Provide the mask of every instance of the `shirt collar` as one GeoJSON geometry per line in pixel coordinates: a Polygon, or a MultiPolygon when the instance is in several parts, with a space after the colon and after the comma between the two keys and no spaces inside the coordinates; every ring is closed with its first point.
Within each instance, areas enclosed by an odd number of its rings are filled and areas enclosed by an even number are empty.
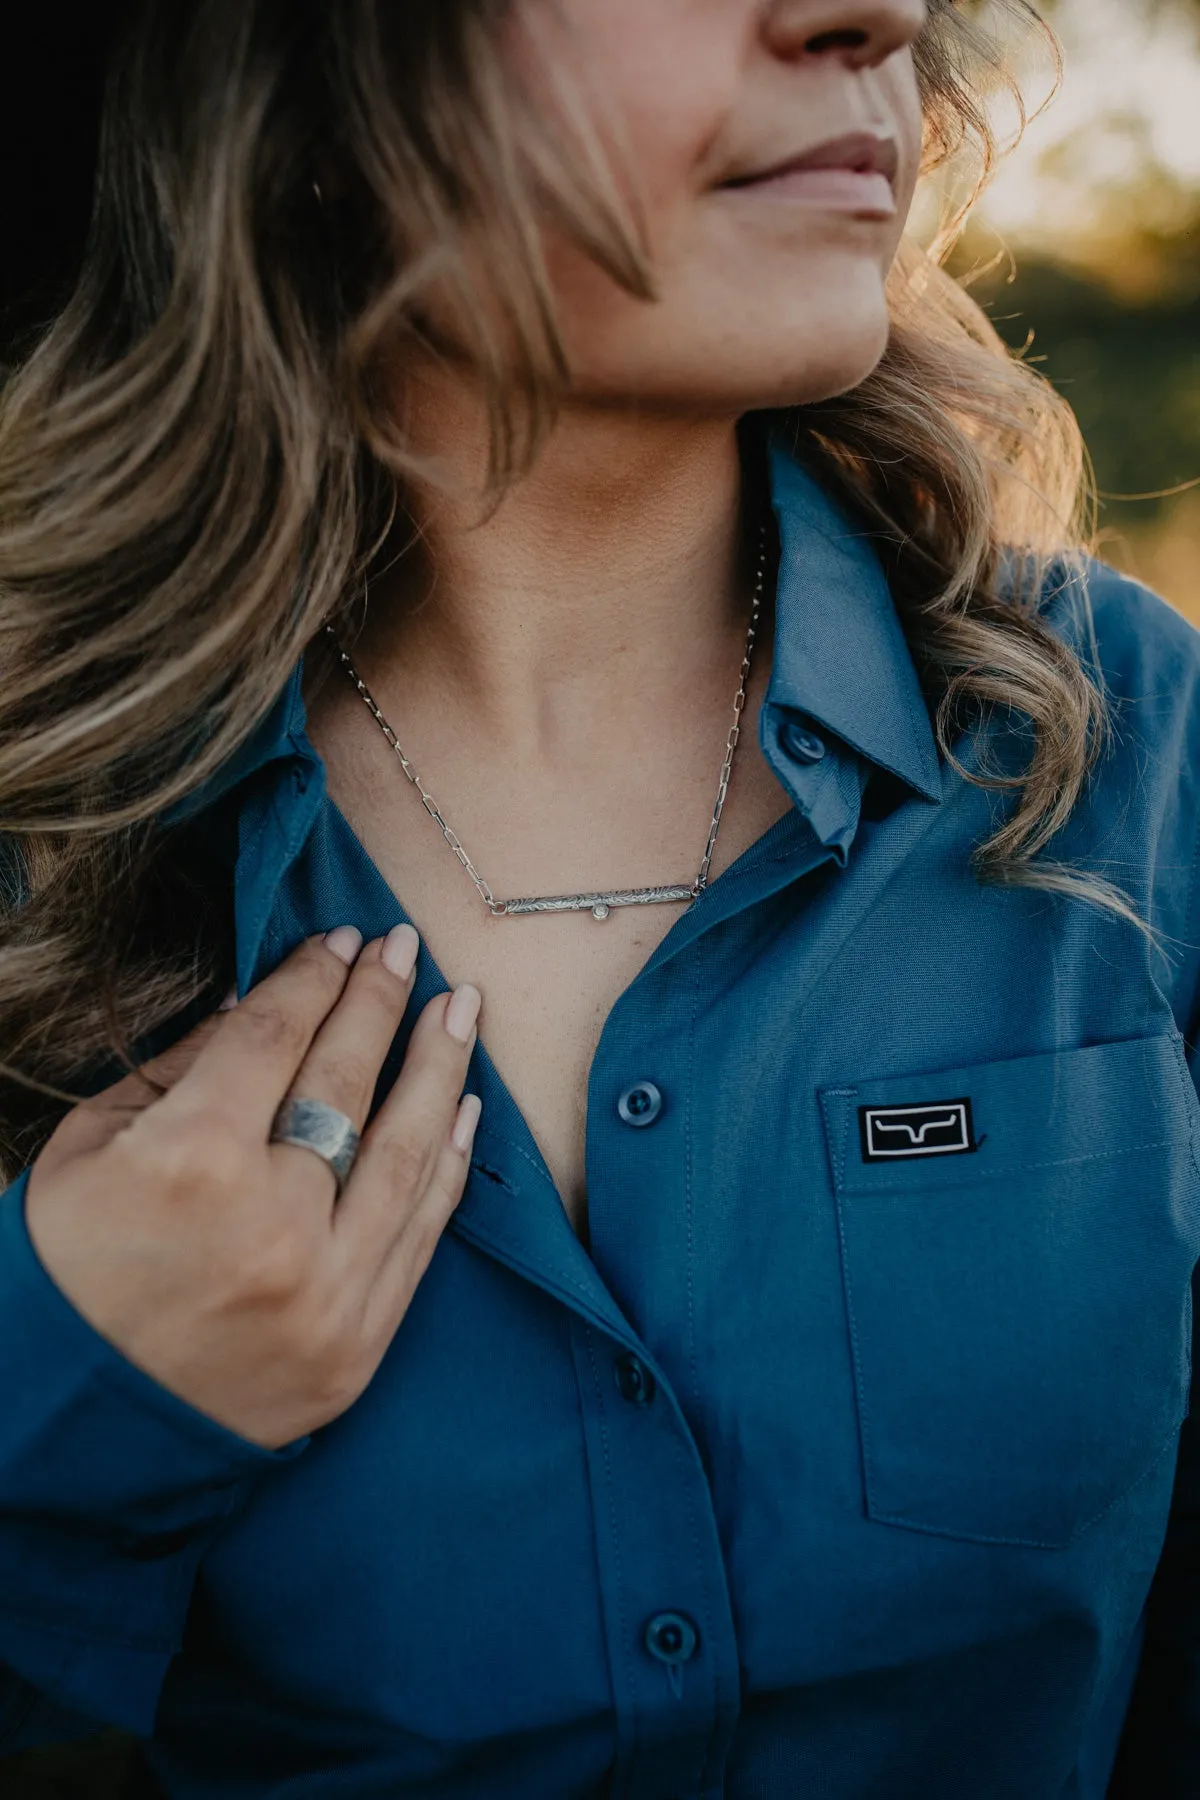
{"type": "MultiPolygon", "coordinates": [[[[773,670],[766,699],[767,706],[801,713],[812,719],[866,759],[897,776],[927,799],[938,800],[941,789],[935,739],[915,668],[881,563],[864,528],[855,524],[782,444],[772,441],[769,453],[771,495],[781,537],[773,670]]],[[[166,825],[181,822],[214,805],[269,762],[286,759],[317,765],[320,759],[307,736],[301,657],[276,700],[243,744],[196,790],[162,815],[166,825]]]]}
{"type": "Polygon", "coordinates": [[[870,762],[894,774],[928,800],[940,800],[941,784],[936,743],[928,709],[882,565],[865,528],[853,520],[783,445],[773,441],[770,447],[771,494],[781,539],[773,670],[765,704],[805,714],[870,762]]]}
{"type": "Polygon", "coordinates": [[[224,761],[202,785],[161,815],[166,825],[176,824],[210,808],[270,762],[290,760],[315,764],[320,760],[306,733],[307,716],[302,687],[304,662],[302,656],[294,666],[281,693],[241,746],[224,761]]]}

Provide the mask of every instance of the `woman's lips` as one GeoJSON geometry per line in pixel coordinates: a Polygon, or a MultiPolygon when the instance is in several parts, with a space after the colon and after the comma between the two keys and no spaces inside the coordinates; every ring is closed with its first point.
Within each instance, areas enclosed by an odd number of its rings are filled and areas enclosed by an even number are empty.
{"type": "Polygon", "coordinates": [[[893,218],[897,211],[896,197],[889,178],[881,172],[843,167],[812,167],[798,166],[756,179],[729,185],[723,191],[738,197],[751,197],[796,203],[822,209],[881,218],[893,218]]]}
{"type": "Polygon", "coordinates": [[[895,189],[900,167],[899,147],[895,137],[872,131],[859,131],[825,141],[802,152],[740,169],[724,185],[725,191],[879,219],[894,218],[898,210],[895,189]]]}

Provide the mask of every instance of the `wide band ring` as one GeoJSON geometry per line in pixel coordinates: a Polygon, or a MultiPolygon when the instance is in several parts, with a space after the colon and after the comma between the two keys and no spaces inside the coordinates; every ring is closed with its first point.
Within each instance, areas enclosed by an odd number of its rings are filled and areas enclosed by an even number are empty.
{"type": "Polygon", "coordinates": [[[286,1100],[276,1113],[269,1136],[269,1141],[289,1144],[310,1150],[324,1161],[334,1172],[339,1198],[351,1171],[358,1151],[360,1136],[351,1119],[341,1111],[319,1099],[297,1096],[286,1100]]]}

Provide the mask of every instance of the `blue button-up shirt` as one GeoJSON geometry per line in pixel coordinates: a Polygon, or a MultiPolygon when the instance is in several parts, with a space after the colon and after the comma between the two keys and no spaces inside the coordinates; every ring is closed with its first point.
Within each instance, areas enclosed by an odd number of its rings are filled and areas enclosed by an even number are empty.
{"type": "MultiPolygon", "coordinates": [[[[1139,1664],[1162,1672],[1156,1747],[1188,1794],[1200,1793],[1200,1612],[1187,1458],[1170,1508],[1190,1376],[1190,1281],[1200,1253],[1197,1097],[1187,1062],[1199,987],[1200,637],[1144,590],[1097,566],[1090,575],[1096,643],[1117,714],[1113,742],[1054,855],[1121,882],[1160,937],[1070,898],[977,885],[968,858],[1006,804],[940,759],[915,669],[871,540],[778,448],[771,471],[782,545],[773,670],[760,724],[761,749],[794,806],[685,911],[610,1012],[590,1071],[586,1152],[591,1248],[576,1239],[531,1131],[480,1042],[469,1076],[484,1105],[466,1194],[375,1380],[344,1417],[276,1453],[253,1446],[171,1394],[93,1331],[41,1268],[24,1227],[22,1179],[0,1201],[0,1703],[8,1747],[107,1720],[151,1739],[149,1756],[177,1800],[428,1796],[430,1800],[793,1800],[1102,1800],[1139,1664]]],[[[243,993],[309,934],[349,920],[374,937],[406,914],[329,796],[305,723],[300,667],[252,739],[178,815],[212,823],[214,879],[229,880],[243,993]]],[[[1048,606],[1054,628],[1088,650],[1080,583],[1066,582],[1048,606]]],[[[423,947],[411,1016],[446,983],[423,947]]],[[[995,727],[989,755],[1019,758],[1022,740],[995,727]]],[[[397,1076],[408,1025],[388,1056],[376,1101],[397,1076]]],[[[986,752],[976,736],[957,747],[968,766],[986,752]]]]}

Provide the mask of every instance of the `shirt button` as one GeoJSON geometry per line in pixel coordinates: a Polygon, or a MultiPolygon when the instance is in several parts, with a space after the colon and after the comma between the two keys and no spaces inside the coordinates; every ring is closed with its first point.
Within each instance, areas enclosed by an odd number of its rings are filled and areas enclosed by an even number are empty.
{"type": "Polygon", "coordinates": [[[631,1353],[624,1353],[616,1359],[614,1366],[615,1382],[621,1397],[631,1404],[641,1406],[649,1405],[655,1399],[656,1383],[654,1376],[641,1360],[631,1353]]]}
{"type": "Polygon", "coordinates": [[[643,1128],[654,1123],[663,1110],[663,1096],[658,1087],[650,1081],[640,1081],[623,1092],[618,1101],[618,1113],[623,1122],[635,1128],[643,1128]]]}
{"type": "Polygon", "coordinates": [[[698,1632],[692,1620],[682,1613],[664,1612],[655,1615],[647,1622],[644,1632],[644,1642],[651,1655],[661,1662],[673,1667],[687,1662],[694,1654],[698,1645],[698,1632]]]}
{"type": "Polygon", "coordinates": [[[821,738],[794,719],[789,719],[782,728],[781,737],[784,748],[799,760],[811,764],[819,762],[826,756],[826,745],[821,738]]]}

